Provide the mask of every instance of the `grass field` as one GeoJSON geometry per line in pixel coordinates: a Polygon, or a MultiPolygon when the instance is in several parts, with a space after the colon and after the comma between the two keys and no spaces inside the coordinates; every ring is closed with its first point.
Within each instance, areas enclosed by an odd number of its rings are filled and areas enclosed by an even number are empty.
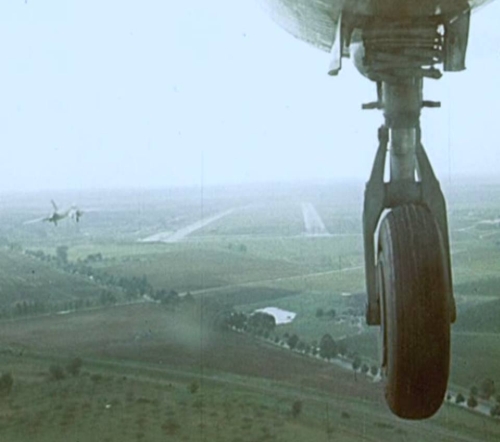
{"type": "Polygon", "coordinates": [[[287,236],[298,235],[304,232],[302,214],[300,207],[297,203],[291,203],[275,202],[271,211],[269,204],[254,204],[240,208],[226,217],[196,232],[196,235],[205,236],[258,236],[262,235],[269,236],[287,236]]]}
{"type": "MultiPolygon", "coordinates": [[[[131,305],[98,306],[62,315],[51,314],[0,321],[0,373],[12,372],[15,386],[9,395],[0,396],[0,441],[94,441],[219,440],[226,441],[433,440],[494,441],[500,438],[500,428],[495,420],[447,404],[434,418],[424,422],[404,422],[393,417],[384,405],[382,384],[348,370],[299,354],[245,334],[215,331],[212,325],[218,316],[212,308],[232,308],[248,313],[258,308],[273,306],[298,313],[293,323],[276,326],[275,335],[296,334],[311,344],[327,332],[371,364],[378,360],[378,328],[368,328],[362,320],[365,298],[362,239],[360,228],[362,185],[322,184],[303,186],[260,186],[252,188],[206,190],[202,206],[198,189],[144,192],[77,195],[86,207],[102,209],[86,213],[79,224],[23,225],[23,221],[45,214],[46,201],[34,196],[9,200],[3,205],[10,210],[0,223],[0,307],[37,299],[57,303],[78,299],[98,299],[104,289],[115,293],[119,303],[123,300],[122,287],[110,282],[104,285],[75,270],[69,271],[55,262],[43,262],[22,252],[37,249],[55,256],[57,246],[68,246],[69,263],[87,262],[92,271],[126,279],[145,277],[152,288],[193,293],[195,305],[175,308],[151,302],[131,305]],[[176,230],[233,207],[237,210],[175,243],[143,243],[138,240],[157,233],[176,230]],[[305,237],[301,203],[312,204],[332,236],[305,237]],[[85,361],[80,376],[51,381],[48,368],[55,363],[64,366],[77,355],[85,361]],[[317,316],[318,309],[335,311],[335,319],[317,316]],[[292,405],[299,400],[303,407],[294,418],[292,405]],[[103,256],[98,261],[85,261],[94,254],[103,256]]],[[[497,218],[500,207],[500,185],[451,192],[449,206],[455,290],[459,315],[453,327],[451,385],[465,391],[489,377],[500,385],[498,371],[500,234],[484,221],[497,218]],[[484,190],[488,197],[476,197],[484,190]]],[[[68,196],[55,195],[57,201],[75,201],[68,196]]]]}
{"type": "Polygon", "coordinates": [[[103,288],[87,278],[79,275],[70,275],[53,266],[16,251],[0,250],[0,311],[10,311],[17,303],[24,302],[33,303],[60,304],[78,299],[91,300],[99,298],[103,288]]]}
{"type": "Polygon", "coordinates": [[[451,380],[456,384],[464,386],[468,386],[479,385],[484,378],[498,379],[498,363],[500,356],[500,347],[498,343],[498,334],[458,332],[453,334],[452,345],[452,353],[451,380]]]}
{"type": "Polygon", "coordinates": [[[105,262],[96,267],[117,276],[135,275],[139,277],[145,275],[155,287],[161,288],[174,289],[178,291],[191,291],[240,283],[278,278],[284,276],[291,276],[308,271],[297,264],[283,260],[269,259],[260,259],[249,253],[217,247],[211,248],[191,244],[183,247],[176,246],[162,253],[148,254],[129,260],[118,262],[105,262]]]}
{"type": "Polygon", "coordinates": [[[347,335],[353,335],[359,332],[358,323],[351,314],[347,314],[347,310],[355,310],[360,317],[364,314],[364,299],[360,301],[359,296],[344,296],[338,293],[325,294],[321,292],[311,293],[301,293],[273,300],[268,299],[263,302],[255,302],[241,306],[243,311],[250,313],[260,308],[268,307],[269,302],[275,307],[296,313],[296,317],[293,322],[277,326],[276,333],[281,335],[285,333],[295,334],[309,342],[319,341],[324,334],[329,333],[335,339],[343,338],[347,335]],[[326,312],[335,309],[335,319],[328,318],[326,312]],[[323,309],[324,315],[320,318],[316,317],[318,309],[323,309]]]}
{"type": "MultiPolygon", "coordinates": [[[[15,386],[9,397],[0,402],[0,434],[3,440],[81,440],[153,440],[274,440],[278,441],[365,440],[495,440],[500,434],[500,427],[490,420],[447,405],[432,419],[419,423],[401,421],[390,414],[381,401],[380,385],[359,377],[357,381],[347,372],[325,363],[266,346],[244,336],[231,333],[219,341],[215,336],[206,340],[212,357],[197,345],[189,344],[190,339],[165,331],[171,321],[187,322],[182,312],[161,311],[149,305],[112,308],[106,311],[80,313],[51,319],[51,330],[34,340],[31,335],[47,329],[48,319],[43,318],[2,328],[2,355],[0,370],[15,372],[15,386]],[[76,355],[81,355],[84,362],[81,374],[56,381],[49,378],[49,365],[63,365],[76,355]],[[153,330],[152,337],[134,339],[134,332],[147,327],[153,330]],[[294,416],[293,403],[301,402],[301,411],[294,416]],[[6,348],[4,343],[14,341],[18,346],[6,348]],[[82,332],[99,329],[101,333],[90,334],[82,332]],[[236,344],[228,349],[227,340],[236,344]],[[203,354],[206,359],[203,365],[199,362],[203,354]],[[17,352],[22,344],[24,352],[17,352]]],[[[199,322],[194,321],[184,331],[191,330],[195,342],[199,337],[199,322]]],[[[179,324],[170,324],[176,331],[179,324]]]]}

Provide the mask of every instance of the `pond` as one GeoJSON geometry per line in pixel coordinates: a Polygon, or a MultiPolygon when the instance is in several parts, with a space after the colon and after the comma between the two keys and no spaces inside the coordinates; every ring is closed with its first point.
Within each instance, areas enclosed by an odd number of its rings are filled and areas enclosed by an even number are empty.
{"type": "Polygon", "coordinates": [[[268,307],[256,310],[255,312],[262,312],[271,315],[275,318],[276,325],[287,324],[292,322],[296,318],[296,313],[289,311],[284,310],[276,307],[268,307]]]}

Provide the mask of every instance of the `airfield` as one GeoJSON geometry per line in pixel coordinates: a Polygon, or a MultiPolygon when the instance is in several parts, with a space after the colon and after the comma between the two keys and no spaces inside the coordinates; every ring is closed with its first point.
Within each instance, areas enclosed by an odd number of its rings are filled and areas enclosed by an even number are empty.
{"type": "Polygon", "coordinates": [[[14,382],[8,391],[0,385],[0,441],[242,441],[495,441],[500,439],[500,419],[488,415],[500,396],[499,364],[500,306],[500,183],[473,181],[442,184],[448,201],[454,285],[459,318],[452,328],[452,361],[448,400],[433,418],[420,422],[404,421],[393,416],[385,405],[378,367],[379,328],[368,328],[364,321],[364,278],[361,221],[363,183],[333,182],[222,187],[137,190],[71,192],[5,195],[0,196],[0,374],[11,373],[14,382]],[[246,315],[268,307],[294,315],[268,332],[249,332],[221,326],[232,311],[246,315]],[[47,223],[23,225],[24,221],[45,215],[53,198],[62,204],[93,208],[77,223],[65,219],[56,227],[47,223]],[[471,389],[480,389],[486,378],[494,381],[498,390],[488,401],[478,396],[477,407],[456,404],[457,393],[469,398],[471,389]],[[342,349],[342,354],[327,362],[313,352],[327,332],[342,349]],[[77,357],[82,363],[76,374],[69,367],[77,357]],[[291,335],[299,339],[290,349],[291,335]],[[360,360],[354,371],[353,360],[360,360]]]}

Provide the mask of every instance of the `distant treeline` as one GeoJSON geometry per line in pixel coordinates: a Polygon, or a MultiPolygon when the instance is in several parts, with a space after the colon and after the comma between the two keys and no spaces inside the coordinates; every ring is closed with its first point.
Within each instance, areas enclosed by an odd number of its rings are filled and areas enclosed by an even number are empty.
{"type": "MultiPolygon", "coordinates": [[[[133,276],[129,277],[118,277],[103,270],[94,268],[89,264],[103,261],[102,253],[89,254],[84,260],[68,261],[68,246],[58,246],[56,250],[56,254],[52,255],[41,250],[24,250],[25,254],[34,258],[52,265],[69,274],[82,276],[89,279],[100,288],[93,297],[65,300],[42,301],[38,300],[25,300],[18,302],[13,306],[5,307],[0,313],[0,317],[9,317],[30,316],[65,311],[72,311],[133,301],[145,296],[162,304],[174,306],[180,302],[181,298],[177,290],[161,288],[155,289],[144,274],[142,277],[133,276]]],[[[192,295],[189,293],[182,298],[189,301],[193,299],[192,295]]]]}

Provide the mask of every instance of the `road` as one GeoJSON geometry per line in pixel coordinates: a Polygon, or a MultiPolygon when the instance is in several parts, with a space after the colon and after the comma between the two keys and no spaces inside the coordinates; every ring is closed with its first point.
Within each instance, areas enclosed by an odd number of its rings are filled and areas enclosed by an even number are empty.
{"type": "Polygon", "coordinates": [[[184,239],[189,235],[198,230],[232,213],[236,210],[234,208],[219,213],[210,217],[201,219],[174,232],[161,232],[143,239],[139,242],[155,242],[174,243],[179,242],[184,239]]]}
{"type": "Polygon", "coordinates": [[[353,266],[351,267],[345,267],[341,269],[337,269],[325,271],[301,274],[292,276],[280,277],[271,279],[261,280],[257,280],[241,283],[230,284],[213,287],[191,291],[191,294],[203,294],[225,290],[234,288],[245,287],[257,286],[270,283],[274,283],[284,281],[299,280],[304,278],[328,275],[346,272],[356,271],[364,269],[364,266],[353,266]]]}
{"type": "Polygon", "coordinates": [[[302,203],[301,208],[302,206],[303,217],[304,221],[305,233],[308,236],[328,236],[329,233],[324,224],[320,216],[313,205],[310,203],[302,203]]]}

